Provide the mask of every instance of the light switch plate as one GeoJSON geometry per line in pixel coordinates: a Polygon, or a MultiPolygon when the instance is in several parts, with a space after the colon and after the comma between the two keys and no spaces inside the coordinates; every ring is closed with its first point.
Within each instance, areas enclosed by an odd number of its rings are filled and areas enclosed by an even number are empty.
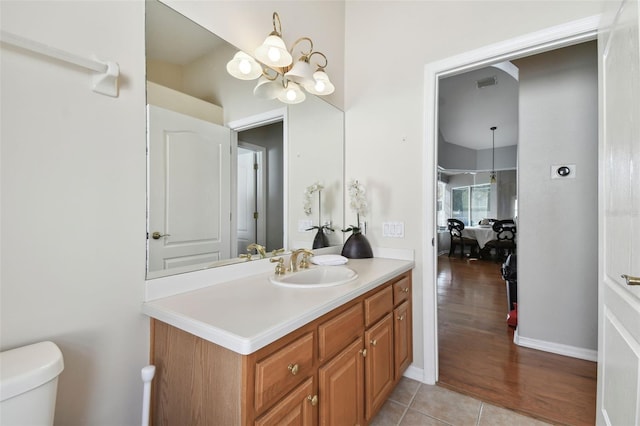
{"type": "Polygon", "coordinates": [[[404,238],[404,222],[383,222],[382,226],[383,228],[383,237],[400,238],[404,238]]]}

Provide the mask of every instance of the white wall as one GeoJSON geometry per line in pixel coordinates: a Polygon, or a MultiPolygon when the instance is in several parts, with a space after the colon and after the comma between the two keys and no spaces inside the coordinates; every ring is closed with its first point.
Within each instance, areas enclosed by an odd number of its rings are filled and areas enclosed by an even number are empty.
{"type": "Polygon", "coordinates": [[[595,41],[554,51],[517,61],[520,72],[520,114],[519,213],[518,256],[519,336],[538,342],[566,345],[575,348],[595,351],[597,347],[597,141],[598,104],[597,83],[597,50],[595,41]],[[576,164],[575,179],[550,179],[551,164],[576,164]]]}
{"type": "Polygon", "coordinates": [[[140,313],[145,271],[145,128],[144,15],[143,2],[1,1],[2,29],[87,57],[93,55],[119,63],[122,75],[119,98],[111,98],[91,91],[91,72],[2,44],[1,48],[1,131],[2,229],[0,346],[3,350],[43,340],[53,340],[63,351],[65,367],[59,381],[56,423],[60,425],[139,425],[142,396],[141,368],[148,362],[149,321],[140,313]]]}
{"type": "Polygon", "coordinates": [[[417,367],[423,367],[423,340],[422,279],[423,269],[432,267],[421,262],[423,239],[431,239],[432,230],[423,229],[422,194],[427,190],[421,186],[423,148],[432,153],[433,148],[423,146],[424,127],[424,66],[429,63],[480,47],[556,25],[599,13],[602,5],[594,1],[499,1],[495,2],[477,1],[462,2],[434,1],[396,2],[390,1],[368,2],[346,2],[346,75],[345,79],[346,143],[346,178],[357,178],[367,185],[370,198],[369,231],[367,236],[374,246],[416,249],[417,262],[413,276],[415,285],[414,346],[414,360],[417,367]],[[383,238],[381,229],[382,221],[401,221],[405,223],[405,239],[383,238]]]}

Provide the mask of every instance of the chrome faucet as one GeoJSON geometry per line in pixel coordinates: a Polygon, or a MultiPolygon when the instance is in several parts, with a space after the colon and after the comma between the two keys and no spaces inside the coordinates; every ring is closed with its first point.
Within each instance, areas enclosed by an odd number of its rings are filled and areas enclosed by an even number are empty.
{"type": "Polygon", "coordinates": [[[261,245],[256,243],[253,243],[247,246],[247,251],[251,256],[252,251],[255,249],[262,260],[266,257],[266,251],[265,247],[261,245]]]}
{"type": "Polygon", "coordinates": [[[290,264],[288,270],[292,272],[298,271],[298,257],[301,253],[303,255],[303,259],[300,263],[300,268],[305,269],[309,267],[308,261],[308,257],[313,256],[313,252],[307,249],[298,249],[291,252],[290,258],[290,264]]]}

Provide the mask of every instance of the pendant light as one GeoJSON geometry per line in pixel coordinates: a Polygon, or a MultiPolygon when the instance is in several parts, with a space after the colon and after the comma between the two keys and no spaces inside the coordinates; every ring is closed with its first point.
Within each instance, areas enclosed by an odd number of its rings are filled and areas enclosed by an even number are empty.
{"type": "Polygon", "coordinates": [[[292,46],[288,51],[282,36],[282,29],[279,15],[274,11],[273,16],[273,30],[261,45],[254,52],[255,59],[244,52],[238,52],[227,65],[227,70],[229,74],[239,79],[246,80],[260,79],[254,89],[254,95],[264,99],[277,99],[284,103],[293,104],[304,101],[306,97],[305,93],[302,89],[311,94],[324,96],[333,93],[335,88],[325,71],[328,61],[324,54],[313,50],[313,41],[308,37],[301,37],[294,42],[292,46]],[[294,61],[294,53],[297,47],[299,53],[294,61]],[[301,46],[308,45],[308,50],[303,50],[301,46]],[[270,68],[263,67],[258,61],[265,65],[270,68]],[[317,60],[312,65],[312,58],[317,60]]]}
{"type": "Polygon", "coordinates": [[[496,181],[495,160],[495,131],[498,127],[494,126],[489,129],[492,131],[492,170],[490,174],[490,183],[494,184],[496,181]]]}

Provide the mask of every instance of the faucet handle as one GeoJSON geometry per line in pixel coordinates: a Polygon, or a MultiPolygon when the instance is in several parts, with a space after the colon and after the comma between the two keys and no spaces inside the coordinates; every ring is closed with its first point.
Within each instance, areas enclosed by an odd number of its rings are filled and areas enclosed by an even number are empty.
{"type": "Polygon", "coordinates": [[[252,255],[248,253],[246,254],[241,254],[240,253],[239,258],[244,259],[246,259],[246,261],[250,261],[252,259],[252,255]]]}
{"type": "Polygon", "coordinates": [[[283,248],[279,248],[281,249],[276,249],[271,251],[271,255],[274,256],[276,256],[285,252],[285,249],[283,248]]]}
{"type": "Polygon", "coordinates": [[[299,266],[300,269],[308,269],[310,265],[309,262],[309,258],[314,255],[313,253],[308,251],[304,251],[303,253],[302,251],[302,256],[303,256],[299,266]]]}
{"type": "Polygon", "coordinates": [[[257,253],[260,257],[262,259],[266,257],[265,248],[265,247],[261,245],[256,243],[252,243],[247,246],[247,251],[250,255],[254,249],[255,249],[257,253]]]}
{"type": "Polygon", "coordinates": [[[286,271],[285,267],[284,266],[284,258],[280,257],[281,258],[277,258],[273,257],[269,259],[271,263],[278,263],[276,264],[275,273],[277,275],[284,275],[286,271]]]}

